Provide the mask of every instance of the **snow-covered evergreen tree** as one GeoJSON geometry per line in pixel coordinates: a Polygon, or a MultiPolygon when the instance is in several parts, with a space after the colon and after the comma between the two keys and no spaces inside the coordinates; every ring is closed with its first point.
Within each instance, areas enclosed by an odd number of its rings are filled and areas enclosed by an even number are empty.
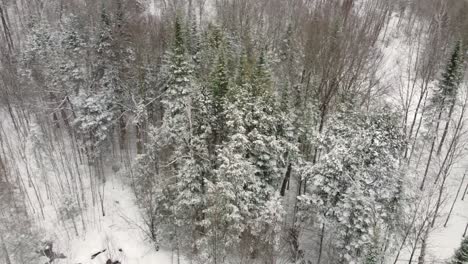
{"type": "Polygon", "coordinates": [[[60,127],[63,122],[71,135],[71,123],[74,115],[71,103],[71,97],[76,96],[80,90],[84,89],[89,78],[87,64],[85,55],[88,47],[88,40],[85,36],[85,31],[79,19],[73,15],[68,15],[63,18],[63,23],[59,25],[52,25],[46,21],[40,20],[32,26],[24,45],[20,67],[20,72],[23,77],[22,81],[35,89],[29,89],[28,94],[33,92],[44,101],[48,103],[47,114],[51,115],[56,126],[60,127]]]}
{"type": "MultiPolygon", "coordinates": [[[[0,8],[0,72],[1,112],[0,148],[0,260],[10,264],[35,262],[16,248],[34,252],[34,246],[52,251],[52,242],[37,246],[26,243],[25,239],[36,240],[32,219],[47,227],[43,220],[49,221],[49,208],[54,208],[66,230],[73,224],[76,233],[93,231],[98,198],[107,223],[111,222],[119,202],[111,203],[121,180],[132,187],[143,217],[132,219],[152,242],[155,250],[169,250],[193,263],[306,263],[382,263],[396,247],[403,251],[410,244],[414,245],[412,256],[420,252],[420,262],[432,250],[426,249],[433,238],[430,234],[450,190],[463,154],[465,101],[463,87],[465,49],[461,42],[455,42],[444,64],[444,53],[455,37],[465,40],[461,31],[465,26],[455,10],[466,13],[463,5],[428,3],[400,4],[402,16],[392,17],[394,5],[385,0],[371,0],[368,6],[351,0],[321,1],[319,5],[297,0],[293,5],[281,0],[227,1],[135,1],[113,0],[89,1],[33,1],[26,7],[21,0],[4,0],[0,8]],[[420,171],[424,171],[419,189],[415,195],[408,190],[420,171]],[[408,53],[403,60],[394,51],[401,37],[408,53]],[[16,177],[3,177],[3,164],[8,162],[16,177]],[[405,149],[401,127],[412,146],[405,149]],[[394,115],[395,108],[404,110],[402,116],[394,115]],[[395,91],[399,100],[387,100],[395,91]],[[400,162],[402,148],[407,161],[400,162]],[[15,129],[10,134],[10,118],[15,129]],[[441,63],[440,78],[435,76],[441,63]],[[401,80],[397,88],[393,79],[401,80]]],[[[447,220],[458,208],[455,198],[447,220]]],[[[463,258],[465,242],[455,257],[463,258]]],[[[121,201],[122,209],[132,209],[126,201],[121,201]]],[[[467,191],[462,180],[458,189],[467,191]]]]}
{"type": "Polygon", "coordinates": [[[113,109],[114,105],[112,98],[108,91],[99,91],[99,92],[89,95],[84,92],[79,95],[73,102],[76,107],[75,117],[73,124],[76,130],[74,131],[82,142],[88,156],[92,160],[98,157],[101,153],[107,149],[114,124],[114,113],[113,109]]]}
{"type": "Polygon", "coordinates": [[[433,107],[440,109],[448,109],[453,104],[456,99],[458,92],[458,88],[462,80],[464,67],[464,49],[461,42],[457,41],[454,48],[449,60],[439,82],[438,89],[434,93],[432,100],[433,107]]]}
{"type": "Polygon", "coordinates": [[[468,237],[465,237],[462,241],[460,246],[455,253],[454,257],[453,258],[450,263],[453,264],[464,264],[468,263],[468,237]]]}
{"type": "MultiPolygon", "coordinates": [[[[0,260],[4,263],[14,263],[33,262],[38,261],[38,257],[35,251],[38,247],[40,240],[38,234],[34,228],[34,222],[31,218],[23,199],[24,194],[19,187],[15,186],[13,178],[9,174],[8,169],[4,163],[0,163],[0,260]]],[[[1,157],[2,162],[5,157],[1,157]]]]}
{"type": "Polygon", "coordinates": [[[138,177],[157,177],[159,185],[153,185],[156,194],[151,193],[156,201],[158,209],[153,212],[161,225],[166,227],[164,237],[174,243],[174,247],[188,249],[194,253],[199,251],[196,240],[204,233],[202,221],[204,217],[202,212],[205,201],[204,195],[205,191],[205,173],[209,171],[205,163],[200,157],[206,156],[206,149],[203,145],[203,136],[200,132],[199,120],[194,114],[202,109],[194,109],[194,105],[200,106],[199,100],[203,98],[193,77],[191,59],[188,54],[181,21],[177,18],[174,29],[174,42],[171,50],[167,55],[161,78],[167,81],[164,87],[162,102],[164,110],[161,126],[151,128],[148,152],[141,159],[144,163],[139,166],[142,173],[138,177]],[[148,160],[155,166],[153,171],[142,170],[148,160]]]}
{"type": "Polygon", "coordinates": [[[397,117],[391,113],[380,112],[374,113],[345,112],[337,115],[330,121],[330,125],[319,138],[320,148],[322,155],[318,162],[305,168],[303,172],[306,178],[312,181],[307,194],[301,199],[310,206],[311,212],[316,212],[320,223],[331,224],[336,231],[337,237],[333,240],[341,257],[340,262],[348,262],[360,260],[359,251],[370,246],[387,227],[391,228],[401,200],[401,186],[403,177],[399,167],[400,153],[404,144],[403,136],[397,124],[397,117]]]}
{"type": "MultiPolygon", "coordinates": [[[[294,147],[285,141],[289,133],[287,120],[283,120],[278,105],[272,98],[268,88],[269,80],[264,78],[265,82],[252,84],[250,79],[241,81],[241,85],[231,86],[223,101],[224,117],[224,130],[225,138],[219,147],[215,173],[215,182],[210,183],[209,194],[209,206],[207,210],[207,215],[217,213],[215,218],[218,222],[208,230],[215,232],[214,237],[221,252],[234,245],[236,241],[240,241],[244,246],[243,250],[252,257],[257,257],[268,252],[269,256],[274,256],[275,248],[279,232],[278,228],[283,215],[282,208],[278,193],[279,182],[285,169],[284,153],[294,147]],[[260,87],[259,92],[254,92],[254,85],[260,87]]],[[[256,73],[265,74],[259,71],[256,73]]]]}
{"type": "Polygon", "coordinates": [[[127,84],[133,84],[132,79],[125,75],[133,68],[129,65],[134,61],[133,54],[133,50],[128,46],[126,41],[128,37],[125,33],[124,28],[125,20],[123,3],[117,0],[115,16],[107,8],[103,2],[100,12],[100,19],[97,34],[94,39],[93,52],[95,56],[95,65],[93,68],[93,74],[91,82],[91,90],[103,91],[112,97],[114,121],[118,124],[118,133],[120,136],[119,141],[121,150],[125,148],[127,130],[126,117],[129,102],[129,95],[127,84]]]}

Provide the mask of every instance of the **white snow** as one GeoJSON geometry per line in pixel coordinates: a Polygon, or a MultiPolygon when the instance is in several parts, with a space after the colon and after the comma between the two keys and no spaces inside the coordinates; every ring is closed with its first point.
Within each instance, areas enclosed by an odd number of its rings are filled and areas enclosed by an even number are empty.
{"type": "MultiPolygon", "coordinates": [[[[413,70],[414,65],[417,59],[416,55],[418,51],[414,41],[410,42],[407,35],[404,32],[404,23],[398,24],[399,18],[394,15],[389,22],[385,37],[379,43],[383,56],[379,71],[378,77],[381,81],[380,85],[383,87],[388,87],[389,95],[387,99],[389,103],[395,106],[400,106],[407,105],[409,109],[408,119],[411,123],[419,96],[421,80],[417,79],[413,70]],[[413,86],[413,81],[417,84],[413,86]]],[[[468,165],[463,158],[454,167],[447,181],[445,192],[446,196],[434,229],[430,232],[427,250],[426,263],[443,263],[452,257],[455,251],[460,245],[462,239],[462,235],[468,222],[468,197],[463,201],[460,200],[468,179],[466,179],[456,203],[449,221],[447,227],[443,227],[446,218],[454,199],[465,169],[468,165]]],[[[398,263],[408,263],[410,253],[412,253],[409,246],[402,251],[398,263]]],[[[414,180],[419,183],[423,173],[418,171],[414,180]]],[[[413,258],[413,262],[416,262],[419,255],[419,247],[413,258]]],[[[436,84],[435,82],[429,85],[430,91],[436,84]]],[[[439,162],[434,159],[433,162],[439,162]]]]}
{"type": "Polygon", "coordinates": [[[105,194],[107,195],[105,206],[106,210],[106,216],[100,215],[98,220],[86,234],[72,240],[69,245],[69,262],[63,262],[66,263],[98,264],[103,263],[110,258],[114,261],[118,260],[123,263],[134,264],[151,264],[160,263],[162,264],[177,263],[176,256],[165,250],[156,251],[149,241],[145,239],[144,234],[141,229],[142,228],[138,210],[135,205],[133,199],[133,194],[129,191],[128,187],[122,184],[118,178],[107,181],[105,194]],[[93,260],[90,259],[91,255],[103,249],[107,251],[99,255],[93,260]],[[122,252],[118,251],[122,248],[122,252]]]}
{"type": "MultiPolygon", "coordinates": [[[[66,135],[63,142],[55,141],[56,149],[51,153],[43,153],[43,166],[38,163],[33,154],[35,148],[40,151],[44,151],[45,146],[33,143],[33,138],[41,138],[40,130],[34,123],[27,129],[29,134],[27,141],[15,131],[8,114],[0,112],[0,129],[2,140],[7,143],[8,161],[10,166],[17,174],[22,181],[30,199],[30,206],[29,210],[36,222],[36,226],[44,236],[43,240],[52,241],[54,253],[63,253],[67,258],[54,260],[55,264],[105,264],[110,257],[114,261],[120,260],[122,264],[166,264],[179,263],[176,254],[172,254],[171,250],[163,247],[158,252],[152,243],[145,237],[144,228],[135,199],[129,184],[129,173],[123,169],[118,173],[113,172],[112,165],[120,157],[108,157],[104,170],[106,181],[104,185],[104,207],[106,215],[102,216],[99,200],[93,204],[91,194],[90,179],[96,175],[89,176],[88,164],[78,165],[83,182],[84,188],[83,193],[88,207],[83,211],[84,228],[80,217],[75,217],[79,236],[76,236],[73,226],[70,221],[63,223],[58,216],[57,208],[61,206],[62,200],[65,194],[58,188],[58,181],[68,178],[66,169],[60,166],[60,162],[73,163],[70,156],[72,149],[66,135]],[[107,250],[92,260],[92,255],[104,249],[107,250]],[[47,196],[45,178],[51,190],[47,196]],[[64,147],[65,153],[58,149],[61,143],[64,147]],[[39,204],[43,206],[44,217],[42,215],[39,204]],[[32,185],[38,190],[37,196],[32,185]],[[52,161],[59,165],[54,167],[52,161]],[[28,184],[30,180],[34,185],[28,184]],[[60,157],[61,153],[66,157],[60,157]]],[[[76,169],[72,173],[77,174],[76,169]]]]}

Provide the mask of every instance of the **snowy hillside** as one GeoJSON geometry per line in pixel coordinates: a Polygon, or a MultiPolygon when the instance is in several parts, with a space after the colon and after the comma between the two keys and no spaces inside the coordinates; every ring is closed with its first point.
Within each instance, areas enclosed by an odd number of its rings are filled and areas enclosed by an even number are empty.
{"type": "Polygon", "coordinates": [[[100,0],[36,1],[0,0],[0,264],[329,264],[468,263],[468,44],[468,2],[459,0],[322,0],[318,1],[300,0],[100,0]]]}
{"type": "MultiPolygon", "coordinates": [[[[109,259],[123,263],[135,264],[156,263],[176,263],[176,255],[169,249],[162,247],[155,251],[156,246],[150,241],[145,233],[139,210],[135,202],[135,197],[129,186],[129,172],[125,171],[117,172],[113,171],[110,166],[105,165],[104,170],[105,183],[102,184],[103,206],[88,206],[87,210],[79,213],[73,221],[61,219],[61,212],[60,208],[66,200],[67,194],[62,192],[58,186],[60,181],[67,180],[62,178],[67,169],[77,169],[82,173],[81,192],[83,204],[93,205],[93,200],[90,180],[87,176],[88,165],[82,164],[75,168],[55,167],[54,162],[69,162],[61,159],[73,154],[67,146],[45,156],[42,135],[37,126],[33,124],[31,130],[27,131],[29,140],[23,143],[12,126],[10,119],[6,113],[2,113],[2,142],[11,159],[7,160],[10,166],[16,167],[19,179],[30,184],[25,185],[32,212],[35,212],[35,218],[43,233],[42,241],[53,241],[53,250],[64,254],[66,259],[56,259],[56,263],[69,263],[96,264],[105,263],[109,259]],[[37,160],[35,154],[44,155],[43,160],[37,160]],[[101,251],[105,251],[93,258],[92,256],[101,251]],[[105,215],[103,217],[102,208],[104,207],[105,215]]],[[[71,142],[63,141],[64,146],[71,142]]]]}
{"type": "MultiPolygon", "coordinates": [[[[437,89],[438,83],[437,78],[426,80],[417,71],[418,64],[422,64],[419,52],[424,49],[421,38],[433,37],[423,30],[424,24],[411,28],[415,33],[408,35],[408,22],[397,15],[392,15],[380,44],[383,55],[379,73],[382,86],[386,87],[389,93],[387,99],[392,104],[402,107],[402,111],[408,111],[406,122],[410,124],[421,117],[421,111],[426,111],[420,107],[421,94],[424,89],[431,90],[437,89]],[[421,31],[418,36],[418,27],[421,31]],[[415,113],[417,107],[419,112],[415,113]]],[[[468,226],[468,201],[465,196],[467,191],[468,179],[465,175],[468,168],[468,164],[466,160],[466,151],[464,148],[459,157],[454,163],[444,189],[444,196],[440,211],[440,218],[434,228],[429,235],[427,245],[427,263],[444,263],[449,260],[460,245],[460,241],[468,226]]],[[[414,245],[410,245],[399,257],[397,263],[407,263],[413,250],[414,245]]],[[[413,183],[419,183],[420,175],[424,173],[424,168],[418,168],[413,183]]],[[[416,249],[416,257],[419,253],[420,247],[416,249]]],[[[433,160],[435,164],[441,160],[433,160]]],[[[415,257],[412,261],[418,261],[415,257]]]]}

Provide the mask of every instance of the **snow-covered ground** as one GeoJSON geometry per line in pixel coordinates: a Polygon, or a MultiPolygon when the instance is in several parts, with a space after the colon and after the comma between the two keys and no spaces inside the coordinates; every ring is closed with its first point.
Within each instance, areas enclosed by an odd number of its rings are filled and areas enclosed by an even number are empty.
{"type": "Polygon", "coordinates": [[[460,192],[446,227],[443,226],[451,206],[456,196],[460,183],[463,178],[464,168],[455,169],[450,176],[447,188],[448,197],[437,224],[438,227],[429,235],[428,252],[428,258],[437,261],[450,258],[454,253],[455,249],[459,247],[462,239],[462,235],[468,222],[468,197],[465,197],[464,201],[461,200],[464,189],[468,181],[468,178],[465,178],[462,190],[460,192]]]}
{"type": "Polygon", "coordinates": [[[107,182],[105,193],[107,197],[105,200],[106,216],[98,215],[98,219],[89,228],[86,233],[70,241],[67,251],[69,260],[63,263],[83,263],[81,264],[104,263],[108,258],[130,264],[151,264],[160,263],[162,264],[177,263],[177,257],[167,250],[163,249],[156,251],[154,246],[146,239],[142,229],[142,222],[139,216],[138,208],[135,206],[133,194],[130,192],[128,187],[121,183],[120,179],[117,177],[107,182]],[[93,260],[90,259],[91,255],[106,248],[106,252],[99,255],[93,260]]]}
{"type": "MultiPolygon", "coordinates": [[[[408,122],[411,122],[414,116],[414,112],[420,92],[421,80],[417,78],[413,65],[422,59],[416,56],[422,47],[417,45],[417,39],[411,34],[412,40],[408,39],[408,35],[404,33],[405,20],[401,21],[395,14],[390,20],[386,31],[379,44],[383,55],[382,61],[378,73],[378,77],[381,81],[380,85],[388,88],[389,95],[387,101],[396,107],[406,105],[409,107],[408,122]]],[[[453,256],[454,252],[460,245],[462,239],[462,235],[468,222],[468,196],[463,202],[461,198],[465,187],[468,182],[468,177],[465,178],[462,189],[457,199],[452,213],[446,227],[443,226],[451,206],[454,200],[465,170],[468,166],[467,158],[462,158],[454,167],[447,180],[445,200],[440,211],[440,216],[436,222],[435,228],[430,232],[427,247],[426,263],[444,263],[453,256]]],[[[397,263],[408,263],[409,256],[411,253],[411,248],[407,247],[402,252],[397,263]]],[[[419,182],[423,172],[416,172],[414,181],[419,182]]],[[[436,80],[428,85],[429,90],[434,88],[437,83],[436,80]]],[[[417,257],[420,252],[416,252],[413,262],[417,262],[417,257]]]]}
{"type": "MultiPolygon", "coordinates": [[[[48,237],[43,238],[54,242],[54,250],[67,255],[66,259],[56,260],[57,264],[103,264],[109,259],[118,260],[125,264],[170,264],[179,262],[177,255],[168,248],[162,248],[157,252],[155,246],[146,238],[139,210],[135,202],[135,198],[128,183],[129,175],[125,168],[115,173],[111,168],[118,158],[109,157],[105,163],[104,173],[106,181],[103,187],[105,216],[102,215],[101,207],[98,202],[93,204],[91,195],[90,178],[94,177],[86,164],[72,165],[71,172],[67,172],[66,163],[72,163],[72,149],[66,135],[64,142],[51,142],[63,147],[43,152],[50,147],[44,145],[37,148],[44,157],[44,162],[39,165],[33,151],[32,135],[39,130],[34,124],[31,125],[27,142],[15,131],[7,114],[1,113],[0,120],[3,130],[2,135],[9,143],[10,161],[16,169],[20,178],[27,183],[31,180],[34,184],[24,184],[30,198],[30,211],[37,220],[37,224],[48,237]],[[66,177],[76,180],[70,175],[79,172],[83,177],[83,190],[79,193],[85,197],[87,206],[82,215],[77,217],[78,235],[76,235],[73,227],[69,222],[63,223],[58,216],[57,209],[62,202],[63,194],[59,189],[58,179],[66,181],[66,177]],[[102,250],[107,250],[92,260],[92,255],[102,250]],[[49,179],[48,186],[51,190],[47,191],[45,179],[49,179]],[[43,212],[38,210],[42,204],[43,212]],[[65,151],[65,156],[61,156],[62,151],[65,151]]],[[[393,89],[390,100],[396,105],[406,102],[414,109],[415,100],[406,101],[412,92],[406,93],[414,80],[414,74],[409,69],[416,59],[413,55],[417,48],[409,44],[398,23],[398,17],[392,17],[384,38],[380,44],[383,54],[383,59],[378,78],[381,80],[381,85],[393,89]]],[[[455,249],[459,246],[463,232],[468,221],[468,196],[461,202],[462,192],[458,197],[447,227],[442,227],[445,217],[454,199],[468,163],[461,162],[449,177],[447,187],[447,197],[436,229],[429,235],[428,256],[429,263],[441,263],[452,256],[455,249]]],[[[399,263],[407,263],[408,250],[404,250],[399,263]]],[[[468,181],[467,177],[461,191],[463,192],[468,181]]]]}
{"type": "Polygon", "coordinates": [[[117,172],[111,168],[120,158],[113,157],[109,154],[104,165],[105,184],[99,183],[100,192],[104,194],[104,206],[105,216],[103,216],[99,199],[93,201],[90,181],[92,177],[96,177],[85,163],[68,167],[66,166],[75,163],[72,158],[72,147],[66,135],[56,137],[63,139],[52,142],[46,142],[39,128],[33,121],[30,127],[25,129],[28,135],[16,132],[11,122],[9,115],[4,112],[0,112],[0,129],[2,139],[5,144],[4,150],[8,152],[8,164],[24,183],[24,188],[29,198],[29,210],[35,220],[36,227],[40,229],[43,241],[52,241],[54,253],[64,253],[66,259],[56,259],[53,263],[62,264],[104,264],[109,259],[127,264],[164,264],[179,263],[177,255],[170,250],[163,247],[158,250],[145,235],[143,222],[132,191],[129,185],[129,174],[122,163],[117,166],[124,168],[117,172]],[[83,186],[79,193],[84,199],[87,205],[83,212],[75,217],[76,231],[70,220],[64,220],[59,217],[60,207],[68,194],[59,188],[59,182],[72,182],[78,180],[70,175],[80,175],[83,186]],[[102,250],[106,251],[92,259],[92,255],[102,250]],[[49,148],[48,143],[55,145],[53,150],[49,148]]]}

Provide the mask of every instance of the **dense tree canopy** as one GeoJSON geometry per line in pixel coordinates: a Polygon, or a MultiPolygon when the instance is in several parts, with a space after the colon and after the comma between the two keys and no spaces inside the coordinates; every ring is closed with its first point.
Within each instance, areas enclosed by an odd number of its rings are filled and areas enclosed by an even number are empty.
{"type": "MultiPolygon", "coordinates": [[[[150,251],[169,251],[178,263],[349,263],[383,263],[440,261],[429,245],[434,242],[431,233],[445,220],[444,227],[453,223],[459,229],[460,209],[468,188],[460,168],[466,168],[466,110],[468,99],[465,76],[466,38],[468,4],[455,1],[325,0],[317,1],[295,0],[153,0],[103,0],[35,1],[9,0],[0,2],[0,260],[8,264],[39,262],[45,244],[53,263],[60,261],[51,244],[69,245],[110,223],[115,228],[115,215],[142,233],[152,246],[150,251]],[[129,198],[136,208],[122,201],[122,207],[138,217],[132,219],[118,210],[119,199],[129,198]]],[[[121,250],[111,250],[114,242],[107,233],[105,245],[110,262],[121,250]]],[[[466,238],[451,262],[465,263],[466,238]]]]}

